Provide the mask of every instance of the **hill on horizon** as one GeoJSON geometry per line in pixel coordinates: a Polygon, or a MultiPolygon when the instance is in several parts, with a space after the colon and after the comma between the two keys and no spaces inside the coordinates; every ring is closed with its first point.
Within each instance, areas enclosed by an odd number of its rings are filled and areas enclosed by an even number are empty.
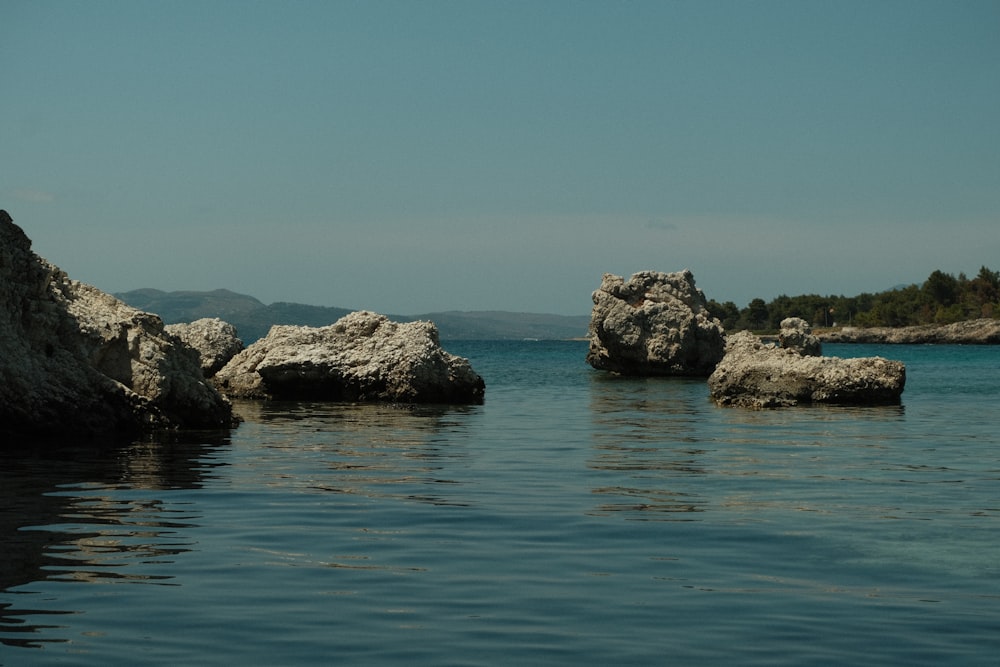
{"type": "MultiPolygon", "coordinates": [[[[284,302],[265,304],[254,297],[224,289],[205,291],[180,291],[168,292],[152,288],[144,288],[115,294],[120,300],[133,307],[159,315],[166,324],[190,322],[202,318],[219,318],[235,326],[240,337],[247,345],[265,336],[273,324],[286,324],[318,327],[330,324],[353,311],[349,309],[284,302]]],[[[447,311],[408,316],[385,314],[392,320],[402,322],[429,320],[437,326],[442,340],[508,339],[566,339],[586,337],[589,324],[589,315],[574,316],[500,311],[447,311]]]]}

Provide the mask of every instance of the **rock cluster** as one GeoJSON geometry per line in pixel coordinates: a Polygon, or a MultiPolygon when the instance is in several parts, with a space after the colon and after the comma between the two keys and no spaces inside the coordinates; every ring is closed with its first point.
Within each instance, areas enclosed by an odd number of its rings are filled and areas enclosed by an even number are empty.
{"type": "Polygon", "coordinates": [[[244,349],[243,341],[238,337],[235,326],[217,318],[202,318],[189,323],[182,323],[166,325],[166,332],[179,338],[199,353],[202,370],[206,378],[211,378],[233,357],[244,349]]]}
{"type": "Polygon", "coordinates": [[[627,375],[708,376],[724,354],[724,331],[720,322],[709,314],[704,294],[696,288],[693,274],[688,270],[672,273],[646,271],[635,273],[627,282],[620,276],[605,274],[599,289],[592,294],[593,306],[589,331],[590,344],[587,360],[592,367],[627,375]]]}
{"type": "Polygon", "coordinates": [[[483,401],[485,383],[474,371],[468,361],[441,350],[436,327],[430,322],[395,323],[383,315],[359,310],[326,327],[274,326],[266,337],[257,341],[238,354],[216,374],[215,381],[220,390],[232,397],[421,403],[478,403],[483,401]]]}
{"type": "Polygon", "coordinates": [[[728,338],[725,356],[708,379],[711,396],[720,404],[757,408],[790,406],[805,403],[821,403],[866,405],[899,403],[905,384],[905,364],[878,357],[849,359],[804,355],[793,349],[783,349],[772,344],[764,344],[750,332],[737,332],[728,338]]]}
{"type": "Polygon", "coordinates": [[[196,352],[165,332],[161,318],[132,308],[93,287],[70,279],[64,272],[32,252],[30,240],[5,211],[0,211],[0,434],[135,434],[151,428],[199,427],[228,427],[233,421],[231,405],[203,380],[196,352]]]}

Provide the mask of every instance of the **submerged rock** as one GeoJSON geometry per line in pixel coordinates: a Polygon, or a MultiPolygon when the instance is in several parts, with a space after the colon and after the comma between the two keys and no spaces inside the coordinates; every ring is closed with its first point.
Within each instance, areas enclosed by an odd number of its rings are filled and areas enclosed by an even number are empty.
{"type": "Polygon", "coordinates": [[[802,403],[819,403],[869,405],[899,403],[905,384],[905,364],[879,357],[849,359],[804,355],[793,349],[783,349],[772,344],[764,344],[755,335],[744,331],[731,335],[727,343],[725,356],[708,379],[711,396],[720,404],[757,408],[793,406],[802,403]]]}
{"type": "Polygon", "coordinates": [[[196,352],[165,332],[161,318],[135,309],[96,288],[70,279],[64,272],[32,252],[30,240],[5,211],[0,211],[0,433],[54,435],[135,434],[152,428],[229,427],[233,419],[231,405],[203,380],[196,352]]]}
{"type": "Polygon", "coordinates": [[[593,293],[593,306],[589,332],[590,344],[587,360],[592,367],[627,375],[708,376],[724,354],[725,339],[722,324],[708,313],[705,295],[696,288],[693,273],[685,270],[673,273],[646,271],[635,273],[627,282],[620,276],[605,274],[599,289],[593,293]]]}
{"type": "Polygon", "coordinates": [[[440,346],[436,327],[430,322],[396,323],[382,315],[359,310],[326,327],[274,326],[265,338],[258,340],[233,358],[215,377],[216,384],[227,395],[244,398],[286,398],[349,401],[376,401],[414,403],[478,403],[483,401],[485,384],[467,360],[447,353],[440,346]]]}
{"type": "Polygon", "coordinates": [[[205,377],[209,378],[213,376],[233,357],[245,348],[234,326],[218,318],[202,318],[189,323],[165,325],[165,331],[170,334],[176,336],[199,353],[201,367],[205,377]]]}

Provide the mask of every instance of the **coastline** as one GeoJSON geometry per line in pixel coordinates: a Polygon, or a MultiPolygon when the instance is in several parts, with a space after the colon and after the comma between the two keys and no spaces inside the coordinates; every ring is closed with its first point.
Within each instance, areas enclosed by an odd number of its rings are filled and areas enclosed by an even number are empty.
{"type": "Polygon", "coordinates": [[[959,322],[946,325],[924,325],[900,327],[874,327],[870,328],[844,327],[834,329],[818,330],[814,332],[824,343],[909,344],[1000,345],[1000,320],[986,318],[959,322]]]}

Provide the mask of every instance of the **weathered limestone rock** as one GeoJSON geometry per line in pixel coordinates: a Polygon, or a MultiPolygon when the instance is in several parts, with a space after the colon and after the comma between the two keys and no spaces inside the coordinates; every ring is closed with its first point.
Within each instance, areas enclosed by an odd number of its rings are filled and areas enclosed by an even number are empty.
{"type": "Polygon", "coordinates": [[[478,403],[483,401],[485,383],[466,360],[447,353],[440,346],[436,327],[430,322],[395,323],[383,315],[359,310],[326,327],[274,326],[266,337],[255,342],[233,358],[215,377],[216,385],[229,396],[247,398],[279,398],[418,403],[478,403]]]}
{"type": "Polygon", "coordinates": [[[204,318],[188,323],[165,325],[166,332],[179,338],[186,344],[196,350],[200,354],[201,367],[205,377],[209,378],[215,375],[233,357],[244,349],[243,343],[238,336],[234,326],[218,318],[204,318]]]}
{"type": "Polygon", "coordinates": [[[783,349],[771,344],[764,344],[750,332],[740,331],[728,338],[725,356],[708,379],[711,395],[719,404],[758,408],[791,406],[802,403],[823,403],[869,405],[898,403],[905,384],[905,364],[879,357],[843,359],[834,357],[804,356],[792,349],[783,349]]]}
{"type": "Polygon", "coordinates": [[[783,319],[780,324],[779,343],[782,348],[794,350],[805,356],[821,356],[821,341],[817,336],[813,335],[811,327],[805,320],[795,317],[783,319]]]}
{"type": "Polygon", "coordinates": [[[233,417],[230,404],[204,382],[195,352],[164,332],[162,321],[156,316],[138,311],[94,287],[69,279],[65,273],[32,252],[30,240],[5,211],[0,211],[0,434],[135,434],[151,428],[231,426],[233,417]]]}
{"type": "Polygon", "coordinates": [[[594,368],[630,375],[708,376],[724,354],[724,331],[720,322],[709,314],[704,294],[696,288],[693,273],[686,270],[673,273],[645,271],[634,274],[627,282],[620,276],[605,274],[599,289],[593,293],[593,303],[589,333],[590,345],[587,360],[594,368]]]}
{"type": "Polygon", "coordinates": [[[915,344],[944,344],[981,345],[1000,344],[1000,319],[983,318],[944,325],[925,325],[901,327],[873,327],[869,328],[845,327],[828,331],[822,335],[822,339],[831,343],[915,344]]]}

